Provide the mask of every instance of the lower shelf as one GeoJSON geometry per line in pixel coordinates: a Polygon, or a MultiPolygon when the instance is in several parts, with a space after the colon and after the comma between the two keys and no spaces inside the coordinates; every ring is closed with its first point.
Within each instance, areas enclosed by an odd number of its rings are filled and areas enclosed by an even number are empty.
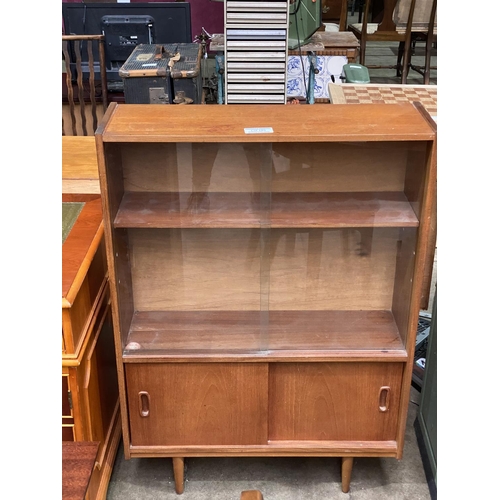
{"type": "Polygon", "coordinates": [[[370,311],[156,311],[141,311],[134,314],[124,355],[124,362],[142,361],[146,358],[164,360],[176,358],[180,360],[202,358],[206,360],[214,360],[249,357],[253,360],[260,358],[267,361],[282,358],[301,359],[347,357],[354,359],[406,360],[407,354],[391,311],[374,310],[370,311]]]}

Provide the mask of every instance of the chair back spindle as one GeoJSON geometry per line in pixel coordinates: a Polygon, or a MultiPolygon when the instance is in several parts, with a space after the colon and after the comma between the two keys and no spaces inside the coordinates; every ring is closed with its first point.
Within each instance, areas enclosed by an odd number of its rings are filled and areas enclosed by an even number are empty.
{"type": "Polygon", "coordinates": [[[106,111],[108,104],[106,71],[104,39],[104,35],[62,35],[62,55],[66,73],[65,83],[67,91],[63,98],[63,108],[62,135],[93,135],[97,127],[99,118],[106,111]],[[84,78],[83,49],[86,50],[88,65],[88,78],[84,78]],[[65,125],[64,116],[69,114],[71,123],[70,130],[65,125]],[[99,69],[100,80],[96,78],[96,65],[99,69]],[[95,42],[97,42],[98,57],[95,52],[95,42]],[[71,65],[73,55],[74,71],[71,65]],[[67,113],[64,112],[66,104],[67,113]]]}

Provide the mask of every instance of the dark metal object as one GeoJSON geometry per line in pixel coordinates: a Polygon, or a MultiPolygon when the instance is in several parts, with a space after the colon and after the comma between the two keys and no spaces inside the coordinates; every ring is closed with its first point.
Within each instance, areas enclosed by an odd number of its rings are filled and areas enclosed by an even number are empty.
{"type": "Polygon", "coordinates": [[[135,104],[171,104],[176,103],[175,96],[182,92],[187,99],[197,104],[201,103],[202,93],[201,70],[200,71],[202,47],[198,43],[180,43],[178,44],[142,44],[136,47],[130,56],[120,69],[119,73],[124,83],[124,94],[126,103],[135,104]]]}

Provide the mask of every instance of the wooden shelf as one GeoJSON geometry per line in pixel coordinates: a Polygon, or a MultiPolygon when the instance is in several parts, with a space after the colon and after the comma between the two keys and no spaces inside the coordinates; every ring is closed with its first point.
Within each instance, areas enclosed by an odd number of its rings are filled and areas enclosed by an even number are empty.
{"type": "Polygon", "coordinates": [[[348,356],[350,360],[372,358],[405,360],[407,356],[391,311],[302,311],[158,311],[136,312],[133,317],[123,361],[129,361],[157,358],[162,361],[178,358],[182,359],[211,358],[215,360],[230,358],[245,358],[270,360],[282,358],[290,359],[305,358],[339,358],[348,356]]]}
{"type": "Polygon", "coordinates": [[[211,192],[207,193],[133,192],[126,192],[124,196],[114,222],[115,228],[257,228],[268,225],[275,228],[290,228],[309,227],[313,228],[372,227],[417,227],[419,222],[404,193],[398,192],[347,192],[271,193],[263,196],[257,193],[211,192]]]}

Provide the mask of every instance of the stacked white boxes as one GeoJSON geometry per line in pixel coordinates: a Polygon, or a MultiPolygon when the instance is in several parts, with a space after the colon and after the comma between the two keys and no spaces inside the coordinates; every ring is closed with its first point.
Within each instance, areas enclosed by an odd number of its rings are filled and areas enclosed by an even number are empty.
{"type": "Polygon", "coordinates": [[[256,103],[265,103],[286,104],[286,97],[288,38],[288,8],[289,4],[288,0],[267,0],[263,1],[247,0],[225,0],[225,25],[224,36],[225,58],[225,85],[224,100],[225,104],[256,103]]]}

